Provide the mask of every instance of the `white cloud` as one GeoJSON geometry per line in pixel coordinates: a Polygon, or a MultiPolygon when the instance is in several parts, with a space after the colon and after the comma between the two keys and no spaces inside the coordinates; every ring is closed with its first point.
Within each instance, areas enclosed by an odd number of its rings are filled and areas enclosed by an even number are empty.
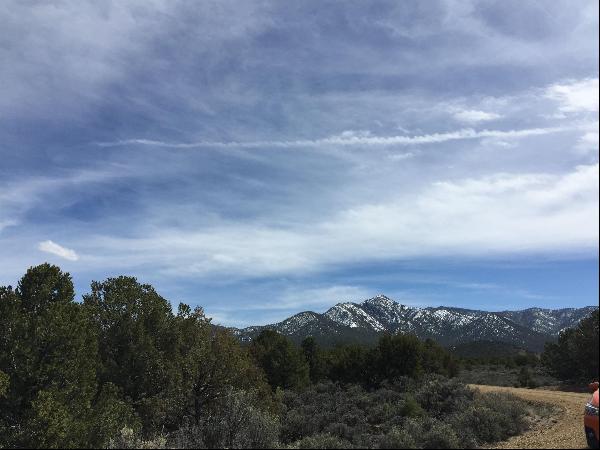
{"type": "Polygon", "coordinates": [[[1,233],[3,229],[16,225],[18,223],[14,220],[0,220],[0,233],[1,233]]]}
{"type": "Polygon", "coordinates": [[[566,113],[583,112],[598,112],[599,108],[599,82],[598,78],[587,78],[589,79],[578,80],[563,84],[554,84],[547,88],[546,92],[546,96],[559,102],[560,105],[559,110],[566,113]]]}
{"type": "MultiPolygon", "coordinates": [[[[186,42],[193,42],[195,52],[210,48],[218,52],[219,45],[230,39],[242,39],[253,31],[262,29],[271,19],[264,14],[265,6],[233,2],[203,2],[193,8],[163,0],[133,0],[125,2],[88,3],[84,2],[37,2],[28,5],[18,1],[6,2],[0,10],[0,20],[3,30],[0,40],[3,60],[12,62],[3,66],[0,74],[3,90],[0,100],[0,117],[49,115],[53,117],[77,113],[102,99],[102,93],[115,85],[129,82],[137,71],[132,70],[138,60],[149,71],[157,69],[149,55],[156,39],[160,39],[171,23],[177,23],[180,30],[185,30],[186,42]],[[194,27],[185,28],[188,20],[193,21],[194,27]],[[166,17],[178,18],[173,22],[166,17]]],[[[173,51],[170,56],[177,61],[177,52],[173,51]]]]}
{"type": "Polygon", "coordinates": [[[21,178],[13,181],[0,182],[0,232],[7,227],[19,224],[23,213],[43,201],[47,203],[53,199],[55,205],[59,205],[61,201],[68,201],[66,196],[60,195],[65,189],[77,187],[93,183],[101,183],[114,178],[131,176],[136,173],[122,166],[111,165],[107,168],[99,169],[85,169],[59,174],[53,177],[44,176],[40,177],[21,178]]]}
{"type": "Polygon", "coordinates": [[[44,252],[50,253],[71,261],[76,261],[80,258],[75,251],[62,246],[50,240],[45,240],[47,241],[39,242],[38,249],[44,252]]]}
{"type": "Polygon", "coordinates": [[[500,138],[486,138],[482,139],[481,143],[483,147],[497,147],[506,149],[513,148],[517,146],[517,142],[513,140],[504,140],[500,138]]]}
{"type": "MultiPolygon", "coordinates": [[[[275,297],[273,301],[267,302],[262,300],[256,303],[250,302],[235,307],[235,311],[242,310],[296,310],[304,308],[329,307],[333,304],[339,302],[363,300],[374,296],[373,292],[360,286],[350,285],[326,285],[328,286],[310,287],[290,287],[286,288],[275,297]]],[[[228,311],[228,308],[224,308],[220,311],[228,311]]]]}
{"type": "Polygon", "coordinates": [[[373,292],[360,286],[346,285],[332,285],[323,287],[287,288],[278,296],[271,300],[262,299],[259,303],[245,303],[233,306],[224,306],[212,308],[210,314],[215,323],[240,326],[250,325],[258,325],[279,322],[294,314],[307,310],[318,311],[323,311],[340,302],[351,301],[360,301],[374,296],[373,292]],[[236,316],[241,313],[246,316],[250,313],[260,312],[260,321],[245,322],[236,316]]]}
{"type": "Polygon", "coordinates": [[[453,114],[454,118],[462,122],[474,123],[493,120],[501,118],[501,115],[494,113],[477,110],[460,110],[453,114]]]}
{"type": "Polygon", "coordinates": [[[336,136],[343,139],[349,139],[353,138],[368,137],[372,136],[372,135],[371,131],[367,130],[344,130],[340,135],[336,136]]]}
{"type": "Polygon", "coordinates": [[[475,130],[471,128],[461,129],[456,131],[412,136],[397,135],[391,136],[375,136],[368,134],[345,133],[320,139],[310,140],[264,141],[232,141],[228,142],[212,141],[202,141],[190,143],[171,142],[143,139],[132,139],[109,142],[95,143],[102,147],[111,147],[135,145],[180,149],[209,148],[245,148],[254,149],[278,147],[283,148],[316,148],[324,146],[385,146],[396,145],[403,146],[441,143],[458,140],[467,140],[485,138],[505,138],[505,139],[544,135],[568,130],[576,127],[553,127],[510,130],[475,130]]]}
{"type": "Polygon", "coordinates": [[[293,309],[315,307],[329,307],[336,303],[348,301],[356,301],[372,297],[373,293],[363,287],[348,285],[335,285],[325,287],[311,288],[299,290],[289,289],[284,293],[274,306],[275,308],[286,309],[293,309]]]}
{"type": "Polygon", "coordinates": [[[156,264],[160,272],[173,275],[211,276],[215,274],[248,277],[305,273],[356,262],[396,260],[433,256],[472,256],[483,257],[529,253],[558,254],[598,250],[598,164],[578,167],[568,174],[532,173],[516,174],[500,173],[495,175],[433,183],[419,192],[407,195],[397,194],[395,198],[381,203],[360,204],[326,217],[281,227],[257,223],[224,223],[192,232],[177,230],[163,230],[138,239],[106,238],[94,240],[96,247],[88,253],[100,254],[108,250],[98,261],[103,266],[121,264],[125,267],[146,264],[156,264]]]}
{"type": "Polygon", "coordinates": [[[576,145],[576,149],[581,153],[585,155],[589,155],[597,159],[600,145],[600,140],[599,131],[596,123],[596,129],[587,131],[580,137],[576,145]]]}
{"type": "Polygon", "coordinates": [[[393,160],[398,161],[409,159],[415,157],[415,153],[409,152],[405,153],[397,153],[391,154],[389,155],[389,159],[393,160]]]}

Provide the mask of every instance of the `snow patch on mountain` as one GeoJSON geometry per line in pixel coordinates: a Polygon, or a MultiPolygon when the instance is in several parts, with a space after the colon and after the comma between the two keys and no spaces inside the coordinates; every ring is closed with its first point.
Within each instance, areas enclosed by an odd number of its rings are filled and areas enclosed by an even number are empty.
{"type": "Polygon", "coordinates": [[[360,305],[353,303],[340,303],[329,309],[324,315],[335,322],[351,328],[364,327],[366,326],[371,328],[376,331],[382,331],[386,329],[380,322],[363,309],[360,305]]]}
{"type": "Polygon", "coordinates": [[[297,314],[279,323],[233,331],[239,338],[246,341],[266,328],[273,329],[298,341],[307,336],[340,336],[349,334],[344,330],[352,331],[352,336],[374,336],[382,332],[415,334],[421,338],[432,338],[444,345],[452,345],[474,341],[490,341],[503,342],[540,351],[546,341],[556,338],[563,329],[572,327],[598,307],[570,308],[556,310],[533,308],[517,311],[490,312],[449,307],[435,307],[419,308],[402,305],[382,294],[358,303],[350,302],[338,303],[323,314],[308,311],[297,314]]]}

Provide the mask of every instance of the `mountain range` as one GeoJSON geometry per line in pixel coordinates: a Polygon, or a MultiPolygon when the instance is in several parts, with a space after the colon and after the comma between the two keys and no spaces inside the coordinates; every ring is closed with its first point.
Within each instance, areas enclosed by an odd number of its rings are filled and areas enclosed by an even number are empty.
{"type": "Polygon", "coordinates": [[[265,329],[272,329],[298,342],[308,336],[313,336],[321,345],[330,346],[340,343],[356,343],[373,344],[382,333],[412,333],[423,339],[432,338],[441,344],[449,347],[476,341],[485,341],[502,343],[531,351],[542,351],[545,343],[556,339],[561,330],[575,326],[580,320],[590,314],[597,306],[557,309],[529,308],[525,310],[492,312],[451,307],[431,307],[421,308],[402,305],[382,294],[359,303],[349,302],[339,303],[329,309],[323,314],[307,311],[296,314],[278,323],[261,326],[253,326],[241,329],[231,328],[232,332],[241,340],[247,342],[265,329]]]}

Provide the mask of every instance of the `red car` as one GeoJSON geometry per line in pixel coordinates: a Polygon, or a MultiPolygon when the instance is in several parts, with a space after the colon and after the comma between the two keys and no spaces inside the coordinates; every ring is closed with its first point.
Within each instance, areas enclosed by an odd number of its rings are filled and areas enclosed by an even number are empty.
{"type": "Polygon", "coordinates": [[[589,386],[593,393],[592,397],[585,407],[584,424],[587,441],[590,448],[599,448],[599,382],[593,382],[589,386]]]}

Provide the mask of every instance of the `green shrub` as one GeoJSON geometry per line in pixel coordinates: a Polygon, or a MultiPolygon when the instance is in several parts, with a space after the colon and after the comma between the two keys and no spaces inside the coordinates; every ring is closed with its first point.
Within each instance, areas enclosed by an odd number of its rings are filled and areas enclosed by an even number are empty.
{"type": "Polygon", "coordinates": [[[528,387],[534,383],[531,372],[528,367],[524,366],[519,370],[518,380],[520,387],[528,387]]]}
{"type": "Polygon", "coordinates": [[[196,426],[186,423],[181,428],[170,434],[169,439],[169,445],[174,448],[186,449],[191,448],[203,449],[208,448],[204,440],[204,430],[202,426],[196,426]]]}
{"type": "Polygon", "coordinates": [[[0,370],[0,397],[4,396],[8,390],[9,384],[10,384],[10,380],[9,376],[0,370]]]}
{"type": "Polygon", "coordinates": [[[330,434],[325,433],[321,434],[317,434],[313,436],[306,437],[301,440],[294,445],[293,448],[306,449],[339,449],[352,448],[352,445],[347,441],[339,438],[330,434]]]}
{"type": "Polygon", "coordinates": [[[111,439],[107,447],[109,449],[163,449],[167,448],[167,441],[165,436],[161,435],[153,439],[147,440],[142,439],[142,437],[131,428],[123,428],[118,435],[111,439]]]}
{"type": "Polygon", "coordinates": [[[475,405],[480,405],[486,407],[495,411],[497,421],[501,426],[504,433],[501,439],[518,434],[526,429],[526,423],[525,418],[527,414],[526,403],[513,395],[506,393],[489,393],[487,394],[479,394],[476,399],[475,405]]]}
{"type": "Polygon", "coordinates": [[[525,417],[527,412],[525,403],[512,395],[504,393],[490,393],[488,394],[479,394],[475,397],[475,401],[466,409],[453,415],[448,421],[455,429],[460,430],[464,447],[471,447],[483,443],[490,443],[500,441],[524,431],[526,427],[525,417]]]}
{"type": "Polygon", "coordinates": [[[418,439],[421,448],[434,449],[447,449],[460,448],[461,446],[459,439],[455,430],[450,424],[437,420],[427,420],[422,428],[422,433],[418,439]]]}
{"type": "Polygon", "coordinates": [[[405,399],[402,406],[401,411],[402,416],[414,418],[419,417],[426,415],[425,410],[421,406],[414,398],[412,395],[408,395],[405,399]]]}
{"type": "Polygon", "coordinates": [[[447,379],[440,377],[434,377],[427,380],[419,387],[416,393],[416,399],[424,410],[431,416],[435,418],[442,418],[455,412],[464,409],[472,402],[474,394],[472,390],[457,380],[453,379],[447,379]]]}
{"type": "Polygon", "coordinates": [[[379,448],[384,449],[412,449],[417,448],[417,443],[414,437],[406,428],[400,427],[394,427],[390,432],[383,436],[379,444],[379,448]]]}
{"type": "Polygon", "coordinates": [[[219,405],[208,413],[202,424],[204,430],[203,441],[210,448],[271,448],[278,442],[279,423],[277,418],[266,412],[262,411],[254,406],[251,393],[242,391],[230,391],[221,401],[219,405]]]}
{"type": "Polygon", "coordinates": [[[502,394],[483,394],[476,393],[454,379],[436,377],[427,379],[420,384],[404,380],[370,391],[358,386],[343,386],[332,383],[323,383],[312,387],[300,393],[287,391],[284,396],[281,439],[283,443],[296,447],[300,445],[313,445],[315,441],[308,438],[331,439],[332,445],[337,445],[341,442],[360,448],[472,448],[484,443],[496,442],[525,430],[526,404],[513,396],[502,394]]]}

